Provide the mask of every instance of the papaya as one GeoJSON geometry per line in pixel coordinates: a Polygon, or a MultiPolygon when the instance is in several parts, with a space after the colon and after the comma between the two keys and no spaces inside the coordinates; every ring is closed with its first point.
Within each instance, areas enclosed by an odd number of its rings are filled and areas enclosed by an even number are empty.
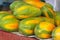
{"type": "Polygon", "coordinates": [[[17,8],[23,5],[27,5],[28,4],[22,1],[15,1],[11,3],[10,6],[11,11],[13,11],[17,8]]]}
{"type": "Polygon", "coordinates": [[[54,19],[54,18],[56,15],[55,11],[51,8],[50,9],[50,5],[49,7],[45,6],[41,8],[42,14],[41,15],[45,16],[45,17],[54,19]]]}
{"type": "MultiPolygon", "coordinates": [[[[37,25],[41,22],[48,22],[54,24],[51,22],[54,22],[49,19],[48,21],[47,18],[43,17],[31,17],[33,18],[29,18],[23,19],[24,20],[20,21],[19,26],[19,33],[20,33],[26,36],[30,36],[34,34],[34,29],[36,26],[37,25]]],[[[38,31],[38,30],[37,29],[37,31],[38,31]]]]}
{"type": "Polygon", "coordinates": [[[10,14],[7,12],[0,12],[0,23],[1,29],[8,32],[17,31],[18,27],[18,23],[20,22],[16,19],[16,17],[11,14],[10,14]]]}
{"type": "Polygon", "coordinates": [[[20,7],[19,7],[14,11],[13,15],[17,16],[16,17],[16,18],[21,19],[29,18],[32,17],[36,17],[41,15],[41,10],[39,8],[29,5],[24,5],[20,7]]]}
{"type": "Polygon", "coordinates": [[[40,16],[40,20],[45,22],[45,21],[55,24],[55,20],[51,18],[48,18],[40,16]]]}
{"type": "Polygon", "coordinates": [[[56,26],[59,26],[60,24],[60,12],[56,12],[55,21],[56,26]]]}
{"type": "Polygon", "coordinates": [[[45,3],[45,5],[53,10],[53,6],[51,4],[47,3],[45,3]]]}
{"type": "Polygon", "coordinates": [[[53,10],[53,6],[51,4],[39,1],[37,1],[27,0],[29,1],[25,0],[25,2],[34,6],[41,9],[42,13],[41,15],[43,15],[48,18],[54,18],[55,16],[55,11],[53,10]]]}
{"type": "Polygon", "coordinates": [[[44,6],[45,4],[46,3],[39,1],[41,0],[25,0],[23,1],[34,6],[40,8],[44,6]]]}
{"type": "Polygon", "coordinates": [[[30,36],[34,34],[34,29],[36,25],[37,24],[41,21],[40,20],[39,18],[29,18],[25,19],[24,18],[21,22],[20,20],[19,27],[19,33],[24,34],[26,36],[30,36]]]}
{"type": "Polygon", "coordinates": [[[51,38],[51,33],[52,31],[55,27],[55,25],[51,23],[47,22],[41,22],[35,27],[34,31],[35,35],[37,38],[46,39],[51,38]]]}
{"type": "Polygon", "coordinates": [[[53,30],[52,35],[53,40],[60,40],[60,26],[58,26],[53,30]]]}

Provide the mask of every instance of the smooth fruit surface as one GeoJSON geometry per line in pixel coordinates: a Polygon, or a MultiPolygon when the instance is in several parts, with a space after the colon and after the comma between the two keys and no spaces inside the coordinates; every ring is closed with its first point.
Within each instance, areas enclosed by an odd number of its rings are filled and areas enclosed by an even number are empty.
{"type": "Polygon", "coordinates": [[[16,31],[18,28],[18,23],[19,23],[17,19],[16,20],[15,16],[12,15],[7,12],[8,13],[4,12],[0,12],[0,25],[2,30],[10,32],[12,31],[16,31]]]}
{"type": "Polygon", "coordinates": [[[51,36],[51,34],[50,34],[55,27],[55,25],[51,23],[47,22],[40,22],[40,24],[35,27],[35,31],[34,31],[36,36],[39,38],[43,38],[44,39],[52,37],[51,36]]]}
{"type": "Polygon", "coordinates": [[[33,35],[34,33],[34,29],[36,25],[40,22],[40,18],[36,17],[38,18],[28,18],[21,21],[19,25],[19,32],[27,36],[33,35]]]}
{"type": "Polygon", "coordinates": [[[55,28],[52,33],[52,36],[54,40],[60,40],[60,26],[59,26],[55,28]]]}
{"type": "Polygon", "coordinates": [[[41,13],[40,9],[30,5],[24,5],[26,6],[22,6],[16,9],[13,14],[19,19],[23,19],[33,17],[40,16],[41,14],[41,13]]]}

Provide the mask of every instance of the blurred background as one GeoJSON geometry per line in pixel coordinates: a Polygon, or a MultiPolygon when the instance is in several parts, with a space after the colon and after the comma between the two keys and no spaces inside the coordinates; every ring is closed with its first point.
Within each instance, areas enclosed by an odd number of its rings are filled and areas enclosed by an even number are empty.
{"type": "Polygon", "coordinates": [[[9,5],[15,0],[0,0],[0,10],[9,10],[9,5]]]}
{"type": "MultiPolygon", "coordinates": [[[[14,1],[16,0],[0,0],[0,10],[9,10],[9,5],[14,1]]],[[[41,1],[49,3],[52,5],[53,5],[55,11],[60,11],[60,0],[41,0],[41,1]]]]}

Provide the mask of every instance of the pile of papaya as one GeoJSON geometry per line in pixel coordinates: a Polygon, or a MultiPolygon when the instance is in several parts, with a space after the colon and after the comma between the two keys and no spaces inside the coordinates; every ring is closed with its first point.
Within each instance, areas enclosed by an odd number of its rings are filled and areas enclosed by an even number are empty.
{"type": "Polygon", "coordinates": [[[37,38],[45,39],[52,38],[54,40],[60,40],[60,12],[58,12],[54,11],[53,6],[51,4],[44,2],[43,2],[39,0],[20,0],[18,1],[14,1],[14,2],[10,4],[10,11],[13,13],[10,13],[6,11],[0,11],[0,29],[7,32],[19,32],[20,34],[24,34],[23,35],[28,37],[29,36],[35,35],[37,38]]]}

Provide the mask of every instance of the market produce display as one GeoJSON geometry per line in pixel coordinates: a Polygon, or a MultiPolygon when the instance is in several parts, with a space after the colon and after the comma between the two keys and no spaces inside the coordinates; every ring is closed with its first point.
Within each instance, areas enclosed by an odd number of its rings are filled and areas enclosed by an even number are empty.
{"type": "Polygon", "coordinates": [[[48,3],[42,2],[39,0],[20,0],[22,1],[18,0],[20,1],[14,1],[14,2],[10,4],[10,11],[12,11],[11,14],[9,12],[5,11],[0,11],[0,28],[4,31],[10,32],[14,32],[15,31],[16,32],[17,30],[18,33],[28,37],[31,36],[33,36],[33,34],[36,38],[41,39],[45,39],[52,38],[54,40],[58,40],[56,39],[60,40],[60,35],[59,37],[60,33],[59,35],[60,29],[60,12],[56,12],[53,10],[53,6],[52,5],[48,3]]]}
{"type": "Polygon", "coordinates": [[[19,25],[19,32],[25,35],[29,36],[30,34],[30,36],[34,34],[34,30],[37,24],[39,24],[41,22],[46,22],[44,21],[49,22],[53,24],[55,24],[53,22],[55,21],[50,21],[50,19],[43,17],[31,17],[33,18],[28,18],[21,21],[19,25]]]}
{"type": "Polygon", "coordinates": [[[27,3],[33,5],[36,7],[41,9],[42,15],[47,17],[48,18],[54,18],[55,17],[55,13],[53,9],[53,6],[51,4],[47,3],[41,2],[38,0],[33,1],[31,0],[23,0],[27,3]]]}

